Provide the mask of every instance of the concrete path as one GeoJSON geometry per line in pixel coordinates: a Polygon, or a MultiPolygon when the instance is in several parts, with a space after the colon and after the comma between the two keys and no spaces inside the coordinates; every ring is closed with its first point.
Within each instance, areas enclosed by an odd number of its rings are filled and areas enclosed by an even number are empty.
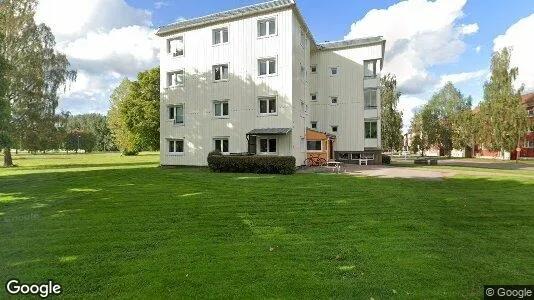
{"type": "MultiPolygon", "coordinates": [[[[341,173],[349,175],[360,176],[366,176],[386,178],[406,178],[426,180],[441,180],[445,177],[454,175],[454,171],[430,170],[425,170],[420,168],[400,167],[395,167],[376,165],[364,166],[345,164],[341,173]]],[[[322,173],[333,172],[333,169],[326,167],[312,167],[299,170],[299,173],[322,173]]]]}

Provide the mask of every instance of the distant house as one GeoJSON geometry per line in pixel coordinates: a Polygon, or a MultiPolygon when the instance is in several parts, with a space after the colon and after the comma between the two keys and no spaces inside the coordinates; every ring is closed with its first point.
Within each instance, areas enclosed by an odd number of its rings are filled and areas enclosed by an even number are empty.
{"type": "Polygon", "coordinates": [[[381,163],[381,135],[379,77],[383,64],[385,41],[381,36],[322,43],[316,42],[294,0],[275,0],[162,26],[157,33],[160,38],[161,92],[160,131],[161,165],[207,165],[206,158],[210,151],[218,148],[223,154],[246,153],[258,155],[290,155],[296,158],[297,165],[301,165],[310,154],[319,153],[330,158],[356,163],[359,156],[373,157],[375,163],[381,163]]]}
{"type": "MultiPolygon", "coordinates": [[[[529,117],[529,132],[525,135],[521,149],[520,158],[534,158],[534,93],[529,93],[521,97],[521,103],[525,106],[526,112],[529,117]]],[[[499,151],[492,151],[480,146],[476,145],[475,147],[476,157],[483,158],[489,158],[506,159],[510,159],[514,160],[517,156],[517,151],[503,153],[499,151]]]]}

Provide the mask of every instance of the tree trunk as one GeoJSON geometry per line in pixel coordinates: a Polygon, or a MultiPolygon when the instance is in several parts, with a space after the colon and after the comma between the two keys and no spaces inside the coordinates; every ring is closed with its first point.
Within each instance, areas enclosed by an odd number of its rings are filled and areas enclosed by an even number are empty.
{"type": "Polygon", "coordinates": [[[13,162],[11,154],[11,150],[12,149],[6,148],[4,150],[4,167],[11,167],[13,166],[13,162]]]}

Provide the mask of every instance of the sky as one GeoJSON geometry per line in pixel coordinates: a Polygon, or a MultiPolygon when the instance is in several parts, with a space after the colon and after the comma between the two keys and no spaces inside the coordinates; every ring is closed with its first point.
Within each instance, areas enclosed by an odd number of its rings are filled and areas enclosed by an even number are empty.
{"type": "MultiPolygon", "coordinates": [[[[381,35],[386,39],[385,64],[381,74],[392,73],[397,77],[398,87],[402,94],[398,107],[403,111],[404,127],[406,131],[414,111],[429,100],[433,94],[448,81],[452,81],[462,93],[473,97],[475,106],[483,98],[483,84],[489,77],[491,54],[505,46],[513,47],[511,63],[520,69],[515,87],[524,86],[526,91],[534,91],[534,0],[365,0],[333,0],[325,1],[297,0],[297,4],[317,42],[331,41],[381,35]]],[[[74,114],[89,113],[107,113],[110,95],[123,78],[135,79],[137,73],[158,65],[159,59],[158,39],[154,34],[159,26],[212,13],[258,3],[262,0],[228,0],[224,1],[202,0],[189,1],[181,0],[40,0],[36,16],[37,21],[45,23],[51,28],[56,38],[56,49],[66,54],[74,69],[78,70],[78,77],[60,97],[59,110],[68,111],[74,114]]]]}

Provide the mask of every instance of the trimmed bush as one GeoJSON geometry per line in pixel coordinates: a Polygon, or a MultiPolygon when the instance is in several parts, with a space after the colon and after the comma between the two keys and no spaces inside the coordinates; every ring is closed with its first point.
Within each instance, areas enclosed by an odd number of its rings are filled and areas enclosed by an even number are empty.
{"type": "Polygon", "coordinates": [[[125,156],[134,156],[138,155],[139,151],[135,150],[130,150],[126,149],[122,151],[122,155],[125,156]]]}
{"type": "Polygon", "coordinates": [[[223,155],[218,151],[213,151],[208,154],[207,162],[208,160],[208,166],[212,171],[219,172],[248,173],[277,174],[291,174],[295,173],[296,167],[295,169],[296,159],[292,156],[262,156],[252,155],[254,156],[246,155],[223,155]]]}
{"type": "Polygon", "coordinates": [[[388,155],[384,155],[383,153],[382,158],[382,164],[387,165],[391,164],[391,157],[388,155]]]}

